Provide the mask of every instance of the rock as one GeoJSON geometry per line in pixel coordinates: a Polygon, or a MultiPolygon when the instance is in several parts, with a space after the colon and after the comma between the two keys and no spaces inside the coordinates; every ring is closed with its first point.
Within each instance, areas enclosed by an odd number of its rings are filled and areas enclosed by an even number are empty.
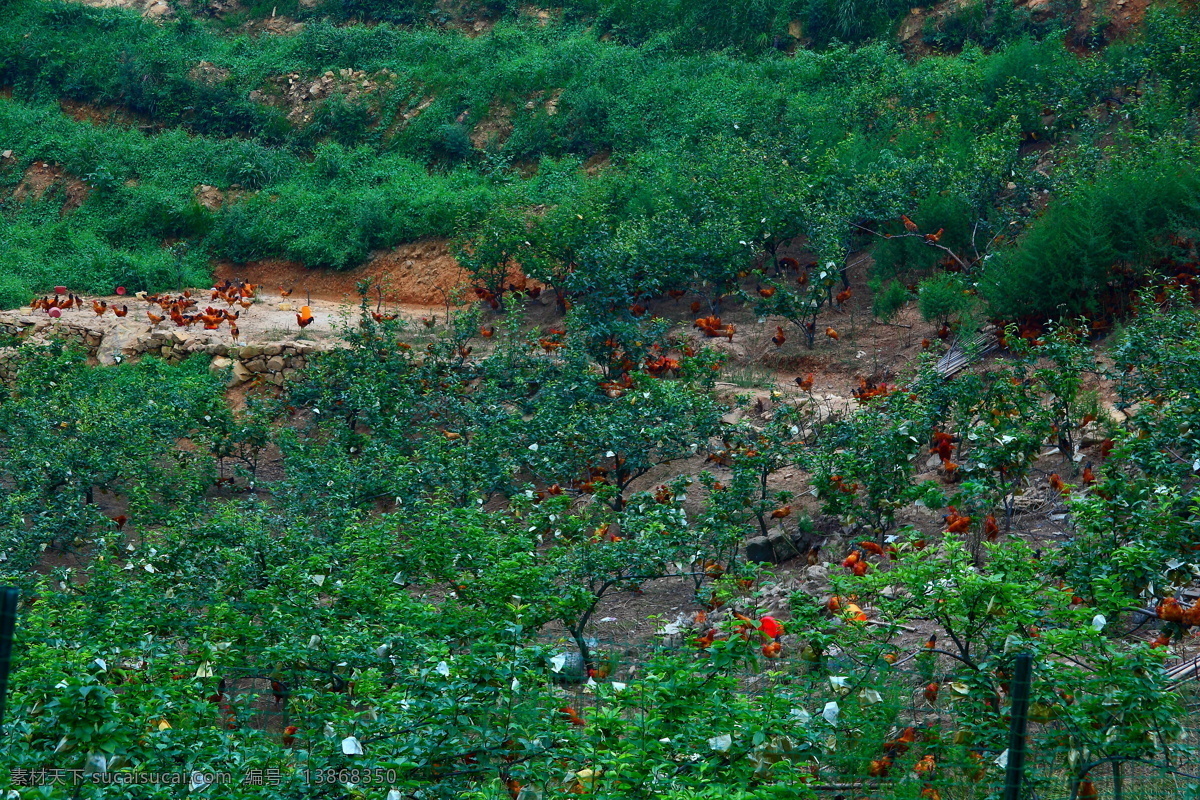
{"type": "Polygon", "coordinates": [[[264,345],[262,351],[263,354],[269,356],[277,356],[283,351],[282,345],[276,343],[264,345]]]}
{"type": "Polygon", "coordinates": [[[242,361],[236,360],[232,362],[232,379],[231,384],[241,383],[249,380],[254,376],[242,361]]]}
{"type": "Polygon", "coordinates": [[[807,567],[805,573],[807,578],[818,581],[825,581],[828,577],[828,571],[827,567],[818,564],[807,567]]]}
{"type": "Polygon", "coordinates": [[[266,380],[270,383],[277,386],[282,386],[284,382],[283,374],[279,372],[267,374],[266,380]]]}
{"type": "Polygon", "coordinates": [[[746,540],[744,544],[744,556],[746,560],[750,562],[767,563],[774,563],[775,559],[774,549],[771,542],[768,537],[760,536],[746,540]]]}
{"type": "Polygon", "coordinates": [[[240,355],[241,359],[249,359],[261,355],[262,351],[262,347],[257,345],[247,345],[241,348],[240,355]]]}
{"type": "Polygon", "coordinates": [[[267,370],[273,373],[281,372],[285,366],[285,361],[281,356],[276,355],[269,358],[266,363],[267,370]]]}
{"type": "Polygon", "coordinates": [[[210,370],[214,372],[222,372],[232,367],[233,361],[227,357],[217,356],[212,361],[210,364],[210,370]]]}
{"type": "Polygon", "coordinates": [[[767,538],[772,550],[774,556],[773,561],[776,563],[783,563],[795,557],[800,554],[797,546],[793,539],[781,529],[775,529],[770,531],[767,538]]]}

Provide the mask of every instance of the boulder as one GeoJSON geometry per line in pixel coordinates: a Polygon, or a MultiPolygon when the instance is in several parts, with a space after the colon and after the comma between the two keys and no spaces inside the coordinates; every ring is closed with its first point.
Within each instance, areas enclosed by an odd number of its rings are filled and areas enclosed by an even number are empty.
{"type": "Polygon", "coordinates": [[[767,563],[775,563],[775,555],[774,548],[769,538],[764,536],[749,538],[744,543],[744,557],[748,562],[767,563]]]}
{"type": "Polygon", "coordinates": [[[767,539],[771,546],[775,563],[783,563],[800,554],[798,546],[794,539],[781,529],[777,528],[769,531],[767,539]]]}

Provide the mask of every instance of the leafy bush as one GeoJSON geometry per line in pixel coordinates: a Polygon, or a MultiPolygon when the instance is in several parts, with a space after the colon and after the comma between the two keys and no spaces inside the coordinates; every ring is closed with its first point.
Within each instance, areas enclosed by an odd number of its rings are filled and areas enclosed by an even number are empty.
{"type": "Polygon", "coordinates": [[[406,25],[411,25],[427,20],[437,4],[431,0],[335,0],[323,5],[320,10],[322,14],[330,14],[342,18],[353,18],[406,25]]]}
{"type": "Polygon", "coordinates": [[[1166,147],[1132,163],[1115,164],[1071,195],[1054,201],[1016,245],[996,254],[980,275],[979,290],[994,315],[1012,319],[1027,316],[1042,319],[1083,314],[1112,315],[1121,308],[1104,308],[1105,292],[1111,288],[1125,295],[1147,271],[1170,234],[1200,222],[1200,208],[1195,199],[1200,188],[1200,176],[1192,165],[1166,147]]]}
{"type": "Polygon", "coordinates": [[[0,275],[0,309],[10,309],[24,306],[32,299],[33,295],[29,287],[16,275],[0,275]]]}
{"type": "Polygon", "coordinates": [[[905,286],[898,280],[893,279],[885,283],[879,282],[876,278],[871,286],[873,297],[872,313],[882,321],[888,322],[892,321],[910,299],[909,293],[905,286]]]}
{"type": "Polygon", "coordinates": [[[928,44],[947,50],[960,50],[969,43],[975,43],[990,50],[1025,37],[1042,38],[1059,31],[1062,19],[1070,13],[1062,4],[1051,3],[1051,13],[1041,15],[1039,20],[1028,8],[1007,0],[978,0],[955,10],[941,18],[931,16],[926,21],[922,38],[928,44]]]}
{"type": "Polygon", "coordinates": [[[966,284],[960,276],[952,273],[942,273],[919,282],[918,291],[918,303],[922,318],[929,322],[943,324],[969,310],[973,304],[971,298],[966,292],[966,284]]]}

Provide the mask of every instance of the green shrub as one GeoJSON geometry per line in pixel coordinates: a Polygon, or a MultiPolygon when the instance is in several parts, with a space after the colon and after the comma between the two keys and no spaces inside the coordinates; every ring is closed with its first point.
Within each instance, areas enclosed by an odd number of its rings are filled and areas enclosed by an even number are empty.
{"type": "Polygon", "coordinates": [[[1100,311],[1101,296],[1112,281],[1143,277],[1170,234],[1200,222],[1200,176],[1185,154],[1165,147],[1131,164],[1116,164],[1069,196],[1054,201],[1015,246],[1000,252],[988,262],[978,281],[980,290],[993,315],[1006,318],[1070,316],[1100,311]],[[1129,272],[1125,278],[1118,278],[1117,269],[1129,272]]]}
{"type": "Polygon", "coordinates": [[[0,275],[0,310],[16,308],[27,304],[33,296],[27,285],[21,279],[14,275],[0,275]]]}
{"type": "Polygon", "coordinates": [[[910,299],[908,291],[900,281],[894,279],[884,283],[874,278],[870,287],[873,294],[873,300],[872,313],[883,322],[891,322],[910,299]]]}
{"type": "Polygon", "coordinates": [[[965,292],[966,284],[959,275],[950,273],[941,273],[920,282],[918,289],[918,304],[923,319],[928,322],[941,324],[967,312],[972,307],[972,298],[965,292]]]}
{"type": "Polygon", "coordinates": [[[945,17],[927,17],[922,39],[928,44],[947,50],[960,50],[970,42],[992,50],[1023,37],[1042,38],[1061,29],[1060,21],[1069,10],[1064,8],[1038,21],[1027,7],[1017,5],[1011,0],[978,0],[955,10],[945,17]]]}

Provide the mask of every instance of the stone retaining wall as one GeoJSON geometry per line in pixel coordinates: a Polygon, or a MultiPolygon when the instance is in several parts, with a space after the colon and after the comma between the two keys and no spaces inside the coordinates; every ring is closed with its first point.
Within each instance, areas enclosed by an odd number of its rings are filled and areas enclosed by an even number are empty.
{"type": "MultiPolygon", "coordinates": [[[[311,355],[330,346],[290,340],[260,344],[252,343],[242,345],[218,342],[193,332],[182,330],[151,330],[142,325],[130,325],[102,331],[75,323],[38,315],[0,314],[0,333],[35,343],[48,343],[55,338],[80,345],[101,364],[110,365],[152,353],[172,364],[198,353],[212,357],[212,369],[230,371],[230,386],[258,379],[274,385],[281,385],[306,366],[311,355]]],[[[5,367],[15,353],[0,349],[0,380],[12,380],[13,372],[5,367]]]]}

